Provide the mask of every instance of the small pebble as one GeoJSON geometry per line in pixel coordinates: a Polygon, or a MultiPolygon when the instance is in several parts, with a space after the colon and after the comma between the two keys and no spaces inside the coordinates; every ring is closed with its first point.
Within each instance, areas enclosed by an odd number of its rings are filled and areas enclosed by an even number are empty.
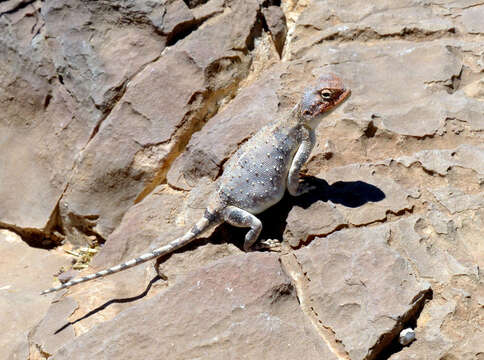
{"type": "Polygon", "coordinates": [[[408,345],[409,344],[414,341],[416,337],[415,334],[414,330],[410,328],[406,328],[400,332],[399,339],[400,344],[404,346],[408,345]]]}
{"type": "Polygon", "coordinates": [[[58,276],[58,280],[62,283],[66,283],[67,282],[78,275],[79,273],[79,271],[72,270],[68,270],[68,271],[62,273],[58,276]]]}

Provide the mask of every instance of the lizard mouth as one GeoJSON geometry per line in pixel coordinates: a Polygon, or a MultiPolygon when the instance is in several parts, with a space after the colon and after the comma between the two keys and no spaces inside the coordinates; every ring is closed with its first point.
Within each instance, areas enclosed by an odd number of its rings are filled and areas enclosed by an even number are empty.
{"type": "Polygon", "coordinates": [[[348,98],[349,98],[351,94],[351,90],[349,89],[343,89],[343,91],[339,98],[335,103],[334,106],[337,106],[343,102],[348,98]]]}

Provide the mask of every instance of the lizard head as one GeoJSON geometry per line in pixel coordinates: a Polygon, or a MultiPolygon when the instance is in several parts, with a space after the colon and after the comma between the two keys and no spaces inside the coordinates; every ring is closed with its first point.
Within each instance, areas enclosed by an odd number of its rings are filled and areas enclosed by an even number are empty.
{"type": "Polygon", "coordinates": [[[325,74],[318,79],[314,85],[306,89],[298,106],[298,113],[299,121],[303,123],[304,125],[314,129],[322,118],[346,100],[351,95],[351,90],[345,88],[341,79],[333,74],[325,74]]]}

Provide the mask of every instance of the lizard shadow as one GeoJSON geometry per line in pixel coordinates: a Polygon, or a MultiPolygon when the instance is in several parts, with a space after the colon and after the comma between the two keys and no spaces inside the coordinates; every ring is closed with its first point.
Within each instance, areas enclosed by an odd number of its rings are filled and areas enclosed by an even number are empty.
{"type": "MultiPolygon", "coordinates": [[[[356,208],[364,205],[369,202],[377,202],[382,201],[386,197],[384,192],[376,186],[362,181],[338,181],[330,185],[323,179],[311,176],[304,176],[304,182],[314,187],[311,191],[298,197],[294,197],[286,193],[281,201],[267,210],[256,216],[262,221],[263,228],[259,239],[275,239],[282,240],[283,235],[286,225],[286,220],[290,211],[295,205],[306,209],[317,201],[330,202],[351,208],[356,208]]],[[[228,238],[237,239],[233,242],[241,249],[243,246],[243,240],[248,229],[240,228],[235,228],[227,224],[222,224],[214,233],[210,238],[210,242],[217,243],[222,243],[228,238]]]]}
{"type": "Polygon", "coordinates": [[[105,309],[109,306],[116,303],[126,303],[136,301],[146,296],[150,290],[153,284],[161,279],[160,275],[156,275],[149,283],[143,292],[137,295],[128,298],[112,299],[108,301],[75,320],[68,322],[53,333],[58,334],[69,326],[73,325],[105,309]]]}

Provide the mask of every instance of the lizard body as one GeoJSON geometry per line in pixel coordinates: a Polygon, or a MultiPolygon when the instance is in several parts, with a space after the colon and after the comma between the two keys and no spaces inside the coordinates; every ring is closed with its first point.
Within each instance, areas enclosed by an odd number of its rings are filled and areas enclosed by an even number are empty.
{"type": "Polygon", "coordinates": [[[87,281],[115,273],[170,253],[188,244],[208,229],[225,221],[234,226],[250,228],[245,237],[244,250],[248,251],[257,239],[262,229],[261,221],[255,216],[280,201],[286,190],[295,197],[311,190],[306,184],[300,182],[299,171],[308,158],[315,144],[315,128],[324,117],[348,98],[351,92],[343,86],[342,82],[336,75],[328,74],[319,78],[314,85],[306,89],[300,101],[292,111],[290,116],[271,123],[263,127],[236,152],[228,162],[218,183],[217,191],[211,197],[202,218],[183,236],[159,248],[123,263],[90,275],[69,281],[61,285],[41,292],[45,294],[63,289],[87,281]]]}

